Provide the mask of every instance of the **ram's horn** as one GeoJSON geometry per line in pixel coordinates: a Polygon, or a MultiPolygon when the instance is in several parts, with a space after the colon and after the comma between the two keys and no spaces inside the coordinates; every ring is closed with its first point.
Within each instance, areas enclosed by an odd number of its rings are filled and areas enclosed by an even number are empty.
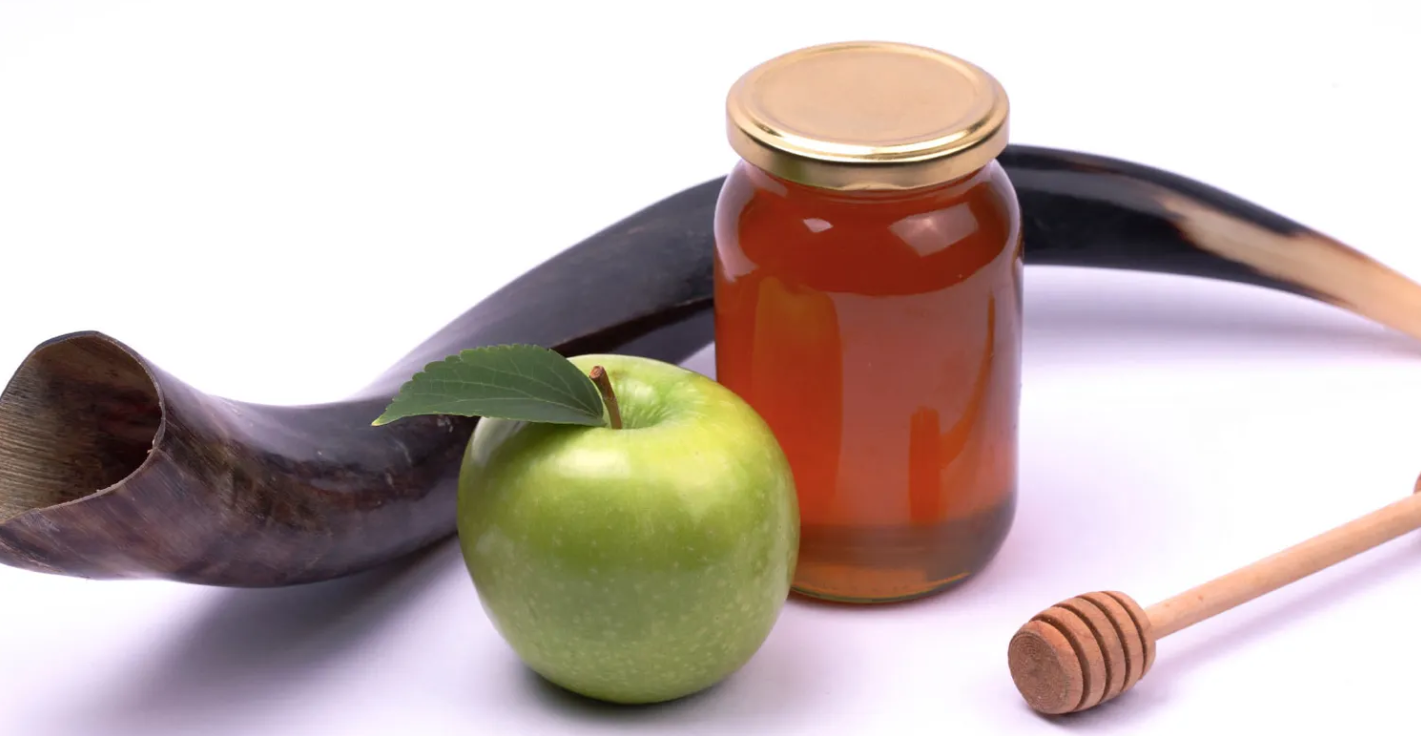
{"type": "MultiPolygon", "coordinates": [[[[454,532],[455,483],[460,457],[475,420],[428,416],[374,428],[370,424],[402,382],[425,365],[466,347],[512,342],[542,344],[566,353],[621,352],[681,362],[711,341],[713,209],[722,180],[713,180],[668,197],[566,250],[491,295],[405,356],[366,389],[342,402],[294,407],[253,405],[206,394],[173,377],[112,337],[92,332],[64,335],[41,344],[28,356],[0,396],[0,563],[43,572],[94,578],[157,578],[224,586],[277,586],[323,580],[361,571],[433,544],[454,532]]],[[[1295,222],[1197,182],[1127,162],[1053,149],[1013,146],[1000,158],[1017,188],[1025,226],[1026,262],[1190,274],[1281,289],[1323,301],[1421,337],[1421,287],[1366,256],[1295,222]]]]}

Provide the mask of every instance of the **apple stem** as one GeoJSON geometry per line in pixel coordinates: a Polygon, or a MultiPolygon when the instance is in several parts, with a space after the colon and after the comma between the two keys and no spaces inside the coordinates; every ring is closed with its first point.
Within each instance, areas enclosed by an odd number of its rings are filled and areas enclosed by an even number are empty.
{"type": "Polygon", "coordinates": [[[592,368],[589,375],[601,394],[609,415],[611,429],[621,429],[623,425],[616,396],[609,377],[603,367],[599,365],[592,368]]]}

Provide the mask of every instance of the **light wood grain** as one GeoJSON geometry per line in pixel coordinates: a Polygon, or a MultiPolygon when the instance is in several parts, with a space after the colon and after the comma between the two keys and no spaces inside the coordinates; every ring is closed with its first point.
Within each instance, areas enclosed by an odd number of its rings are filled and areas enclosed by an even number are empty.
{"type": "MultiPolygon", "coordinates": [[[[1090,593],[1063,601],[1037,614],[1013,636],[1008,648],[1008,665],[1017,688],[1030,707],[1044,714],[1057,715],[1081,711],[1111,700],[1133,687],[1151,669],[1157,641],[1421,527],[1421,493],[1407,497],[1262,559],[1142,609],[1131,597],[1117,591],[1090,593]]],[[[1413,489],[1421,489],[1421,478],[1413,489]]]]}

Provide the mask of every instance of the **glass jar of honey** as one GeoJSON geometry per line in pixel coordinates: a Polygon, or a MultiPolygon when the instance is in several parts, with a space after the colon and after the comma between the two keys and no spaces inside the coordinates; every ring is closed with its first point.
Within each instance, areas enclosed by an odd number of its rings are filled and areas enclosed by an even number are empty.
{"type": "Polygon", "coordinates": [[[725,182],[715,213],[715,323],[717,379],[751,404],[769,424],[790,460],[800,500],[801,546],[793,588],[802,595],[847,602],[880,602],[910,599],[943,590],[982,570],[1002,544],[1013,519],[1016,498],[1022,319],[1022,247],[1017,196],[996,158],[1007,143],[1008,97],[994,77],[968,62],[930,49],[894,43],[841,43],[803,49],[769,60],[738,79],[727,97],[728,138],[740,159],[725,182]]]}

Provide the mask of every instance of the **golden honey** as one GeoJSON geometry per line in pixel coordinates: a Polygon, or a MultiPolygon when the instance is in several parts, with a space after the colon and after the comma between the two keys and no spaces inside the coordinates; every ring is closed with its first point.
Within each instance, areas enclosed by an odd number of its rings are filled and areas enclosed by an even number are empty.
{"type": "Polygon", "coordinates": [[[770,60],[741,77],[726,99],[730,142],[741,158],[726,180],[716,211],[715,305],[717,378],[754,406],[771,427],[793,466],[801,509],[801,549],[793,587],[801,594],[840,601],[901,601],[941,590],[981,570],[996,553],[1011,526],[1016,494],[1022,315],[1022,251],[1018,204],[1011,183],[995,159],[1006,144],[1008,101],[1002,86],[977,66],[934,50],[892,43],[845,43],[808,48],[770,60]]]}

